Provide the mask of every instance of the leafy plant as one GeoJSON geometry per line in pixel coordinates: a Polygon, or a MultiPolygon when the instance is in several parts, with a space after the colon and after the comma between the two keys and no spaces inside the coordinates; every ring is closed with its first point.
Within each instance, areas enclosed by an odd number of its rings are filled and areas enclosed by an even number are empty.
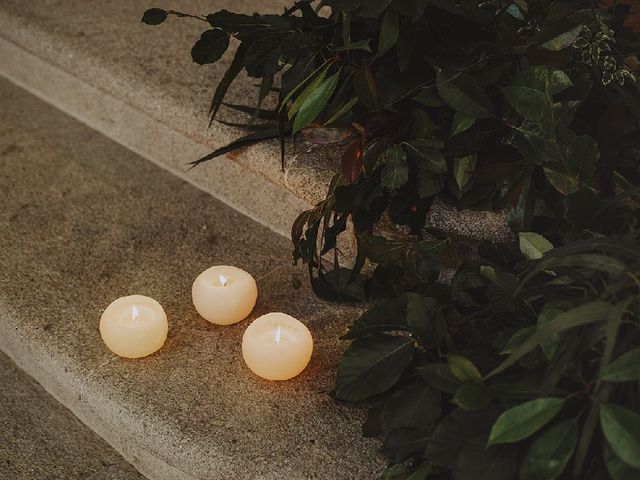
{"type": "Polygon", "coordinates": [[[343,142],[344,155],[324,201],[300,216],[292,226],[293,258],[307,264],[313,289],[320,296],[343,301],[369,300],[372,307],[351,326],[343,338],[351,342],[338,366],[334,398],[370,407],[363,433],[383,438],[382,451],[391,461],[385,479],[511,479],[598,478],[627,479],[640,477],[640,297],[640,244],[639,237],[640,123],[638,10],[632,1],[550,0],[461,1],[433,0],[300,0],[280,15],[240,15],[223,10],[203,17],[156,9],[145,12],[144,23],[161,24],[170,15],[191,16],[209,25],[191,51],[194,62],[215,63],[228,49],[230,36],[240,40],[231,65],[214,92],[210,112],[213,122],[233,81],[244,68],[249,76],[261,78],[257,106],[227,105],[250,115],[246,136],[192,163],[199,164],[240,146],[270,138],[279,138],[283,156],[286,136],[299,135],[318,143],[343,142]],[[459,208],[504,211],[518,242],[502,245],[457,238],[428,224],[427,215],[436,199],[459,208]],[[356,235],[357,256],[345,259],[336,245],[351,222],[356,235]],[[263,100],[272,93],[279,97],[275,109],[263,109],[263,100]]]}

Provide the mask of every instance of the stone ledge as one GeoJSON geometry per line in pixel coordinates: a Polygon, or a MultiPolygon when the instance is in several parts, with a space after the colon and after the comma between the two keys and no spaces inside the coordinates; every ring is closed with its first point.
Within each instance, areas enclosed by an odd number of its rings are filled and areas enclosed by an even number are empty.
{"type": "Polygon", "coordinates": [[[317,300],[306,286],[296,291],[291,285],[292,275],[305,275],[290,265],[290,242],[155,166],[7,82],[0,79],[0,109],[11,114],[0,118],[0,190],[8,195],[0,208],[0,348],[151,479],[185,479],[374,478],[384,466],[376,441],[360,437],[361,411],[338,406],[324,393],[331,388],[337,359],[345,345],[337,339],[359,310],[317,300]],[[300,376],[288,382],[274,383],[257,378],[245,367],[240,350],[241,337],[249,320],[270,311],[283,311],[304,320],[315,337],[315,350],[310,365],[300,376]],[[136,292],[157,298],[168,313],[170,329],[166,345],[156,354],[136,362],[115,357],[101,342],[97,326],[101,311],[115,297],[136,292]],[[200,319],[190,301],[190,283],[201,270],[213,264],[234,264],[254,274],[261,293],[255,310],[247,321],[222,329],[200,319]]]}
{"type": "MultiPolygon", "coordinates": [[[[224,8],[248,13],[280,11],[290,0],[220,0],[214,5],[205,0],[150,0],[146,3],[115,0],[104,2],[73,0],[52,4],[35,0],[5,0],[0,6],[0,72],[28,90],[134,151],[211,194],[286,237],[297,215],[323,198],[330,178],[339,169],[335,152],[318,148],[308,155],[301,146],[289,145],[286,171],[282,172],[276,142],[264,142],[186,171],[186,163],[243,135],[243,131],[217,123],[207,130],[207,110],[213,89],[230,62],[229,53],[217,64],[202,67],[191,62],[189,50],[203,28],[198,21],[172,17],[163,25],[152,27],[140,23],[142,12],[152,6],[198,13],[224,8]]],[[[470,238],[509,241],[512,237],[503,214],[460,212],[437,201],[428,219],[435,229],[470,238]]],[[[241,77],[229,90],[227,100],[232,103],[252,104],[256,97],[255,79],[241,77]]],[[[232,121],[243,121],[235,112],[223,109],[220,117],[232,121]]]]}

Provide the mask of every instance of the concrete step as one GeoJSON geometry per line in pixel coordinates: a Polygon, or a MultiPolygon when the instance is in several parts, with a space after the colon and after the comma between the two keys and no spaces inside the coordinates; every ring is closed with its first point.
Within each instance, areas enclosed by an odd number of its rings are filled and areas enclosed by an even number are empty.
{"type": "MultiPolygon", "coordinates": [[[[290,245],[287,240],[10,83],[0,79],[0,111],[0,121],[0,348],[65,406],[116,449],[143,474],[153,479],[233,479],[373,478],[383,469],[383,459],[377,454],[378,442],[360,437],[361,411],[336,405],[324,392],[331,388],[336,361],[345,345],[337,340],[358,310],[321,301],[308,290],[301,271],[290,265],[290,245]],[[315,338],[315,349],[310,365],[298,378],[277,384],[259,379],[244,366],[239,345],[248,321],[229,327],[215,327],[198,316],[190,300],[190,284],[198,273],[213,264],[233,264],[250,272],[258,279],[259,301],[249,320],[269,311],[284,311],[306,322],[315,338]],[[167,344],[153,356],[134,361],[118,358],[108,351],[99,337],[98,322],[102,310],[114,299],[133,292],[156,298],[166,309],[170,326],[167,344]],[[304,287],[297,290],[292,287],[292,276],[299,276],[304,287]]],[[[56,8],[65,9],[70,2],[55,2],[56,8]]]]}
{"type": "Polygon", "coordinates": [[[5,355],[0,353],[0,442],[0,478],[15,480],[45,479],[54,480],[82,479],[87,480],[144,480],[142,476],[102,439],[80,422],[76,417],[53,398],[5,355]]]}
{"type": "MultiPolygon", "coordinates": [[[[282,172],[277,142],[266,142],[246,148],[187,171],[187,163],[243,135],[245,131],[215,123],[207,130],[207,110],[213,90],[231,61],[232,51],[216,64],[203,67],[192,63],[189,50],[204,28],[200,21],[171,17],[163,26],[151,27],[140,23],[142,12],[151,6],[195,13],[207,13],[224,8],[244,13],[281,11],[290,0],[161,0],[147,2],[80,0],[3,0],[0,4],[0,74],[142,156],[170,171],[280,234],[287,236],[297,215],[324,198],[329,180],[339,169],[340,149],[312,148],[300,142],[289,142],[286,169],[282,172]]],[[[437,229],[470,238],[508,241],[513,238],[503,213],[459,211],[437,200],[427,218],[429,225],[437,229]]],[[[256,80],[241,75],[228,92],[228,102],[253,105],[257,96],[256,80]]],[[[219,117],[232,122],[246,121],[246,117],[223,108],[219,117]]],[[[348,250],[353,241],[344,239],[343,249],[348,250]]]]}
{"type": "MultiPolygon", "coordinates": [[[[8,0],[0,3],[0,73],[19,85],[130,149],[222,200],[235,209],[288,237],[294,218],[324,196],[328,180],[336,169],[335,160],[324,155],[289,157],[287,172],[282,173],[279,152],[275,143],[264,143],[219,159],[187,172],[188,163],[233,140],[246,132],[217,123],[207,130],[207,111],[213,90],[230,62],[231,51],[217,64],[203,67],[191,62],[189,50],[204,28],[200,21],[172,17],[166,24],[154,28],[139,22],[145,9],[154,6],[198,13],[224,8],[250,13],[280,11],[289,0],[219,1],[213,5],[207,0],[160,0],[149,3],[120,0],[105,2],[78,0],[64,1],[8,0]]],[[[241,76],[229,92],[228,102],[245,104],[254,102],[257,95],[256,80],[241,76]]],[[[232,121],[244,121],[228,110],[220,117],[232,121]]]]}

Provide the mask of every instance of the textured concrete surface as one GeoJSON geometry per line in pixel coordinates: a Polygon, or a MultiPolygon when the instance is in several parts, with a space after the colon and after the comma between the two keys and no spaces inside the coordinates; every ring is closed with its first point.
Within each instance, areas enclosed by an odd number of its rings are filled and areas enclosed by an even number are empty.
{"type": "Polygon", "coordinates": [[[360,437],[361,412],[336,405],[325,393],[332,385],[334,365],[343,346],[337,339],[357,311],[351,308],[318,301],[307,288],[292,289],[292,274],[304,279],[304,272],[290,267],[289,242],[178,178],[162,170],[5,81],[0,81],[0,110],[12,113],[0,119],[0,347],[67,407],[103,437],[146,476],[162,479],[189,479],[374,478],[383,467],[376,442],[360,437]],[[315,339],[315,350],[309,367],[299,377],[284,383],[273,383],[256,378],[243,364],[240,348],[241,337],[248,321],[229,327],[216,327],[199,318],[190,300],[190,286],[197,273],[214,264],[232,264],[251,272],[258,281],[259,300],[249,320],[269,311],[284,311],[306,322],[315,339]],[[157,354],[135,361],[114,357],[101,342],[97,327],[101,312],[114,298],[135,292],[160,300],[170,318],[168,342],[157,354]]]}
{"type": "MultiPolygon", "coordinates": [[[[131,149],[186,179],[240,211],[286,236],[297,214],[323,198],[330,178],[338,169],[339,157],[334,150],[311,149],[301,141],[289,145],[286,172],[281,171],[278,150],[274,142],[255,145],[185,173],[185,164],[238,137],[245,132],[216,123],[207,131],[207,110],[214,86],[230,62],[230,54],[217,64],[202,67],[191,62],[189,50],[204,27],[199,21],[172,17],[163,25],[152,27],[140,24],[141,13],[148,7],[154,6],[196,13],[206,13],[223,8],[241,12],[274,12],[293,2],[286,0],[151,0],[147,2],[79,0],[4,0],[0,4],[0,73],[131,149]],[[264,208],[276,203],[279,208],[264,208]]],[[[437,229],[481,239],[508,230],[503,216],[461,214],[437,203],[430,219],[437,229]]],[[[250,104],[256,97],[255,79],[242,77],[230,88],[228,102],[250,104]]],[[[235,121],[243,119],[231,111],[223,109],[220,118],[235,121]]]]}
{"type": "Polygon", "coordinates": [[[54,399],[39,385],[24,372],[19,369],[6,355],[0,353],[0,441],[0,479],[27,480],[38,479],[61,480],[81,479],[88,480],[144,480],[142,476],[102,439],[80,422],[73,414],[54,399]]]}

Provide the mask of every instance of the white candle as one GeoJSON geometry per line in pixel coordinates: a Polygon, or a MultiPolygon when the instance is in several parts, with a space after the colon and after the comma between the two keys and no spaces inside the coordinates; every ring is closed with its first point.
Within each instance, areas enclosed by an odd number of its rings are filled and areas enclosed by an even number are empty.
{"type": "Polygon", "coordinates": [[[283,313],[274,312],[262,316],[251,323],[244,333],[242,344],[242,353],[247,366],[258,376],[271,380],[285,380],[295,377],[304,370],[310,360],[313,348],[313,342],[311,334],[307,327],[296,319],[283,313]]]}
{"type": "Polygon", "coordinates": [[[253,277],[244,270],[231,266],[214,266],[201,273],[195,280],[192,287],[192,297],[195,308],[202,317],[212,323],[220,325],[228,325],[236,323],[246,318],[254,308],[257,298],[257,286],[253,277]]]}
{"type": "Polygon", "coordinates": [[[168,329],[167,317],[161,305],[154,299],[138,294],[119,298],[110,304],[103,313],[100,320],[99,328],[102,339],[110,350],[117,355],[128,358],[137,358],[144,357],[153,353],[162,347],[167,337],[168,329]]]}

